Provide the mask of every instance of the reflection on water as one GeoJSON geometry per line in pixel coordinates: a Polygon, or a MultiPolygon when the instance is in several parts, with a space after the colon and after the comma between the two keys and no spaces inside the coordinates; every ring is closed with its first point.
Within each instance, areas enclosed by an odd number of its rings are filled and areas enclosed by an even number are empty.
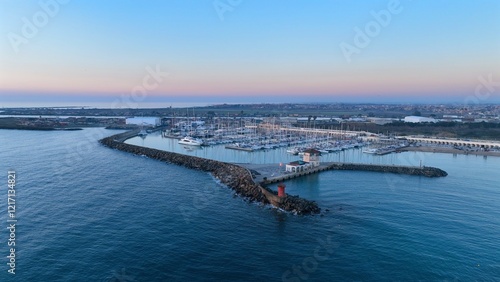
{"type": "Polygon", "coordinates": [[[200,146],[183,145],[182,145],[182,148],[187,151],[191,152],[199,150],[200,150],[204,149],[200,146]]]}
{"type": "MultiPolygon", "coordinates": [[[[300,159],[302,157],[292,155],[286,152],[287,148],[282,148],[250,152],[228,149],[223,145],[217,145],[205,147],[189,146],[178,144],[178,140],[164,137],[158,132],[148,134],[145,139],[138,137],[130,138],[126,143],[189,155],[194,156],[227,162],[238,163],[268,164],[277,163],[286,163],[300,159]]],[[[394,164],[413,165],[418,166],[420,161],[419,155],[414,155],[410,158],[406,156],[405,158],[398,157],[405,154],[390,154],[381,156],[377,155],[363,153],[361,148],[357,149],[350,149],[343,151],[333,153],[323,154],[321,160],[327,162],[357,162],[379,164],[394,164]]]]}

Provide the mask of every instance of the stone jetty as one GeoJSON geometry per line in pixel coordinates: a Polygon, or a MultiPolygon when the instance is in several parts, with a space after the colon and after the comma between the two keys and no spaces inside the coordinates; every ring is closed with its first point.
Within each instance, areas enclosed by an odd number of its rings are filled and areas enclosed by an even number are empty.
{"type": "Polygon", "coordinates": [[[332,162],[328,163],[323,163],[318,167],[295,173],[283,173],[276,175],[269,175],[269,167],[265,167],[261,168],[254,165],[243,164],[241,165],[251,169],[261,185],[266,186],[273,183],[277,183],[292,179],[325,171],[334,170],[368,171],[386,173],[404,174],[411,175],[429,177],[443,177],[447,176],[447,172],[438,168],[424,166],[420,167],[396,165],[380,165],[356,163],[345,163],[332,162]]]}
{"type": "Polygon", "coordinates": [[[127,139],[136,135],[138,131],[130,131],[98,140],[100,143],[107,147],[134,154],[146,156],[150,158],[181,166],[188,168],[209,172],[223,184],[234,190],[238,194],[250,200],[266,204],[271,204],[286,211],[302,215],[311,214],[317,214],[321,211],[316,202],[289,195],[282,198],[278,197],[276,192],[262,186],[255,182],[249,170],[238,165],[202,158],[149,148],[123,143],[127,139]]]}
{"type": "Polygon", "coordinates": [[[438,168],[425,166],[419,167],[410,166],[392,165],[379,165],[367,164],[345,163],[332,163],[326,168],[332,170],[356,170],[367,171],[380,172],[413,175],[429,177],[444,177],[448,175],[445,171],[438,168]]]}

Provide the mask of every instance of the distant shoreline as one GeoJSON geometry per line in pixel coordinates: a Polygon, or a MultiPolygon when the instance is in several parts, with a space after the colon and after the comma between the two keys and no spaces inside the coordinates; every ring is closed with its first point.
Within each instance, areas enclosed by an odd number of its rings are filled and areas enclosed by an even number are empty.
{"type": "Polygon", "coordinates": [[[453,148],[446,148],[427,146],[421,146],[419,147],[406,147],[399,150],[399,151],[403,152],[407,151],[420,152],[445,153],[452,154],[471,155],[484,156],[491,156],[500,157],[500,152],[484,151],[465,151],[453,148]]]}
{"type": "Polygon", "coordinates": [[[137,128],[137,125],[128,125],[114,122],[115,118],[103,118],[94,123],[95,118],[91,118],[91,121],[76,122],[72,121],[68,122],[61,122],[56,118],[42,118],[42,119],[31,117],[23,117],[19,118],[7,117],[0,117],[0,129],[19,130],[49,131],[66,131],[83,130],[83,128],[89,128],[104,127],[107,129],[113,129],[128,130],[137,128]]]}

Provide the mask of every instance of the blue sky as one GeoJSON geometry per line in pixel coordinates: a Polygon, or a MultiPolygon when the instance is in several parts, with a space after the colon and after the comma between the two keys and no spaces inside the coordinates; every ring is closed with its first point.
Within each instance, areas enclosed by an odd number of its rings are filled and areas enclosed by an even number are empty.
{"type": "MultiPolygon", "coordinates": [[[[500,81],[500,1],[493,0],[473,1],[448,0],[354,1],[248,1],[225,0],[215,1],[92,1],[20,1],[9,0],[0,2],[0,102],[27,99],[44,101],[52,98],[69,100],[107,100],[122,94],[131,95],[149,74],[145,68],[157,68],[168,74],[146,92],[144,101],[204,100],[259,101],[354,101],[459,101],[476,92],[478,77],[491,75],[494,81],[500,81]],[[356,45],[357,30],[361,30],[370,42],[362,46],[356,45]],[[374,18],[373,13],[391,16],[384,26],[374,18]],[[357,51],[347,56],[341,45],[354,47],[357,51]],[[26,33],[26,22],[36,27],[36,32],[26,33]]],[[[486,101],[498,102],[500,87],[496,87],[486,101]]]]}

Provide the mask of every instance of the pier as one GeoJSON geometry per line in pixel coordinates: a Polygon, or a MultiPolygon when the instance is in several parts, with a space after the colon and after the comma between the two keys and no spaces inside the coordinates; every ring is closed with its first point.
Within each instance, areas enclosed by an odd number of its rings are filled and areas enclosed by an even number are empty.
{"type": "Polygon", "coordinates": [[[294,173],[289,173],[278,171],[279,165],[266,165],[244,164],[240,164],[253,172],[255,181],[264,186],[269,184],[282,182],[287,180],[331,170],[341,170],[364,171],[387,173],[402,174],[429,177],[443,177],[448,176],[446,172],[438,168],[425,166],[419,167],[412,166],[392,165],[365,164],[359,163],[349,163],[330,162],[326,163],[323,163],[317,167],[294,173]]]}
{"type": "Polygon", "coordinates": [[[439,138],[434,138],[412,137],[399,137],[404,138],[410,142],[415,143],[419,142],[422,143],[432,144],[439,145],[462,146],[467,146],[479,148],[500,149],[500,142],[496,141],[472,140],[445,139],[439,138]]]}
{"type": "Polygon", "coordinates": [[[254,150],[251,148],[242,147],[236,146],[226,145],[225,148],[228,149],[237,150],[249,152],[253,152],[254,150]]]}
{"type": "MultiPolygon", "coordinates": [[[[335,136],[356,137],[362,135],[370,135],[374,133],[363,131],[354,131],[346,130],[326,129],[315,128],[293,127],[287,127],[270,125],[266,128],[269,129],[279,131],[293,132],[301,134],[315,134],[329,136],[335,136]]],[[[244,127],[251,129],[256,129],[260,127],[253,125],[247,125],[244,127]]]]}

